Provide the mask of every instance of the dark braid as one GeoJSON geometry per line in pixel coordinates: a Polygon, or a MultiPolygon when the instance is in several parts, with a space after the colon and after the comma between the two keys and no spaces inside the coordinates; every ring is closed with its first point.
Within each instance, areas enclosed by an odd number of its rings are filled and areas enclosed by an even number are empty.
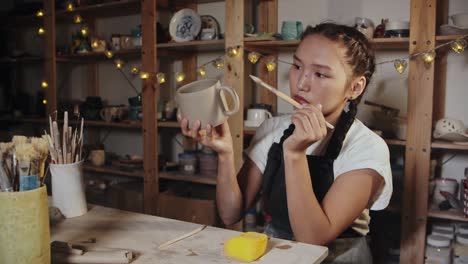
{"type": "Polygon", "coordinates": [[[314,27],[308,26],[301,37],[301,41],[308,36],[315,35],[319,35],[335,42],[339,42],[346,50],[346,61],[351,68],[353,76],[349,80],[355,77],[362,76],[366,77],[366,85],[362,94],[354,99],[349,101],[349,111],[346,113],[342,113],[336,127],[335,132],[338,133],[335,140],[336,144],[330,146],[335,159],[337,157],[340,151],[347,132],[353,123],[357,112],[357,107],[370,81],[375,69],[375,55],[371,44],[365,36],[355,28],[331,23],[323,23],[314,27]]]}

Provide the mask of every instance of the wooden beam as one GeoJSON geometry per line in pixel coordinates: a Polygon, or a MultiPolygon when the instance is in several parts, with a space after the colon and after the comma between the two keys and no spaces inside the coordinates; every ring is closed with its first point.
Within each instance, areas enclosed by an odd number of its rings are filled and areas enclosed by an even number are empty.
{"type": "MultiPolygon", "coordinates": [[[[444,117],[445,117],[446,86],[447,68],[447,54],[445,53],[443,54],[439,53],[436,59],[435,68],[437,73],[435,76],[434,85],[434,99],[433,106],[434,104],[433,120],[436,121],[444,117]]],[[[448,23],[448,0],[437,0],[437,16],[436,27],[448,23]]]]}
{"type": "Polygon", "coordinates": [[[44,0],[44,10],[45,14],[43,19],[44,21],[45,34],[43,35],[44,41],[44,56],[45,60],[44,65],[44,78],[48,85],[45,97],[47,101],[47,116],[57,110],[57,98],[56,75],[56,44],[55,37],[56,39],[55,26],[55,0],[44,0]]]}
{"type": "MultiPolygon", "coordinates": [[[[405,174],[402,213],[401,245],[400,263],[424,263],[424,253],[427,218],[428,192],[428,184],[430,169],[431,139],[431,133],[433,110],[434,78],[434,64],[426,65],[421,59],[418,57],[409,61],[408,90],[408,132],[405,162],[405,174]]],[[[409,53],[413,54],[434,48],[435,44],[436,16],[436,0],[411,0],[410,21],[410,44],[409,53]]]]}
{"type": "Polygon", "coordinates": [[[234,57],[225,56],[225,83],[235,89],[240,99],[239,112],[229,118],[229,125],[233,139],[234,151],[235,167],[237,171],[241,168],[243,160],[242,158],[243,148],[243,111],[244,107],[243,103],[244,93],[244,62],[243,60],[244,52],[242,48],[243,44],[244,24],[244,1],[232,0],[226,0],[226,6],[225,11],[226,23],[225,27],[226,33],[226,49],[230,47],[239,47],[239,55],[234,57]]]}
{"type": "MultiPolygon", "coordinates": [[[[260,1],[257,14],[258,20],[258,32],[277,32],[278,18],[278,0],[272,0],[270,1],[260,1]]],[[[271,72],[267,71],[265,66],[264,61],[260,61],[258,68],[258,73],[259,77],[274,87],[278,86],[277,85],[277,69],[271,72]]],[[[259,94],[259,102],[272,105],[272,109],[273,113],[277,113],[277,97],[273,94],[265,89],[260,89],[259,94]]],[[[277,53],[271,55],[276,61],[278,57],[277,53]]]]}
{"type": "MultiPolygon", "coordinates": [[[[99,79],[98,64],[95,62],[87,65],[87,71],[88,83],[87,87],[88,91],[87,92],[88,96],[99,96],[99,79]]],[[[87,18],[87,24],[91,32],[97,32],[96,29],[96,23],[95,19],[91,18],[87,18]]]]}
{"type": "Polygon", "coordinates": [[[157,208],[157,197],[159,192],[158,171],[158,144],[157,105],[157,90],[155,73],[157,72],[156,66],[157,64],[156,33],[156,0],[142,0],[141,9],[142,35],[142,65],[143,71],[150,73],[150,77],[142,82],[142,98],[143,124],[142,122],[144,154],[143,156],[144,174],[144,212],[147,214],[156,214],[157,208]]]}
{"type": "MultiPolygon", "coordinates": [[[[182,69],[186,76],[185,81],[181,84],[184,84],[192,82],[196,80],[197,80],[197,70],[196,72],[197,67],[198,59],[197,61],[198,55],[194,53],[193,53],[189,55],[185,55],[182,59],[182,69]]],[[[186,137],[185,136],[183,142],[184,150],[196,150],[197,145],[196,141],[190,138],[186,137]]],[[[183,8],[189,8],[195,11],[197,11],[198,7],[197,4],[185,4],[180,7],[183,8]]],[[[170,98],[173,99],[175,98],[170,98]]]]}

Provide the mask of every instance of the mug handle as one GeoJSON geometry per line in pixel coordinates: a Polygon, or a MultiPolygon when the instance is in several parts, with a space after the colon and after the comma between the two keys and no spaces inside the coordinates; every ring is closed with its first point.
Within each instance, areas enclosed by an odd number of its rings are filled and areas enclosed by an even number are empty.
{"type": "Polygon", "coordinates": [[[105,117],[104,113],[105,109],[106,108],[102,108],[99,113],[100,117],[102,118],[100,119],[106,120],[105,117]]]}
{"type": "Polygon", "coordinates": [[[239,108],[239,98],[237,94],[234,89],[228,86],[219,86],[219,95],[222,99],[221,90],[226,91],[230,94],[234,101],[234,109],[232,110],[228,110],[226,105],[223,99],[223,104],[225,108],[224,113],[229,116],[230,116],[238,112],[239,108]]]}
{"type": "Polygon", "coordinates": [[[267,114],[268,118],[272,118],[272,115],[269,111],[265,110],[266,114],[267,114]]]}

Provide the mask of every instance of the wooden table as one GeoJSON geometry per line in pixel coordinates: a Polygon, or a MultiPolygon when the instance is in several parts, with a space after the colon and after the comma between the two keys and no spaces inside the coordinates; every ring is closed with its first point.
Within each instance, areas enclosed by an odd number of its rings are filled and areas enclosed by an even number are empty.
{"type": "MultiPolygon", "coordinates": [[[[91,238],[96,238],[95,247],[102,247],[128,249],[136,253],[137,257],[132,263],[242,263],[226,257],[223,252],[223,243],[228,239],[241,233],[236,231],[212,227],[208,227],[196,234],[160,250],[158,246],[167,241],[188,233],[202,225],[148,215],[134,213],[100,206],[92,206],[89,212],[82,216],[63,220],[56,222],[52,222],[51,231],[51,241],[57,240],[71,242],[85,241],[91,238]]],[[[329,249],[325,247],[277,239],[269,239],[267,251],[264,256],[254,263],[320,263],[327,255],[329,249]]]]}

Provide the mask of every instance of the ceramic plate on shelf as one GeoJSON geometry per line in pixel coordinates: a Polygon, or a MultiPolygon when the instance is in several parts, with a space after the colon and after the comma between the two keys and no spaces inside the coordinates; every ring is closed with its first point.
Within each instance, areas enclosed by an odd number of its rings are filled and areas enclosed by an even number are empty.
{"type": "Polygon", "coordinates": [[[190,41],[196,38],[200,31],[201,27],[201,18],[194,10],[187,8],[181,10],[174,14],[170,21],[169,28],[169,32],[173,40],[177,42],[183,42],[190,41]]]}

